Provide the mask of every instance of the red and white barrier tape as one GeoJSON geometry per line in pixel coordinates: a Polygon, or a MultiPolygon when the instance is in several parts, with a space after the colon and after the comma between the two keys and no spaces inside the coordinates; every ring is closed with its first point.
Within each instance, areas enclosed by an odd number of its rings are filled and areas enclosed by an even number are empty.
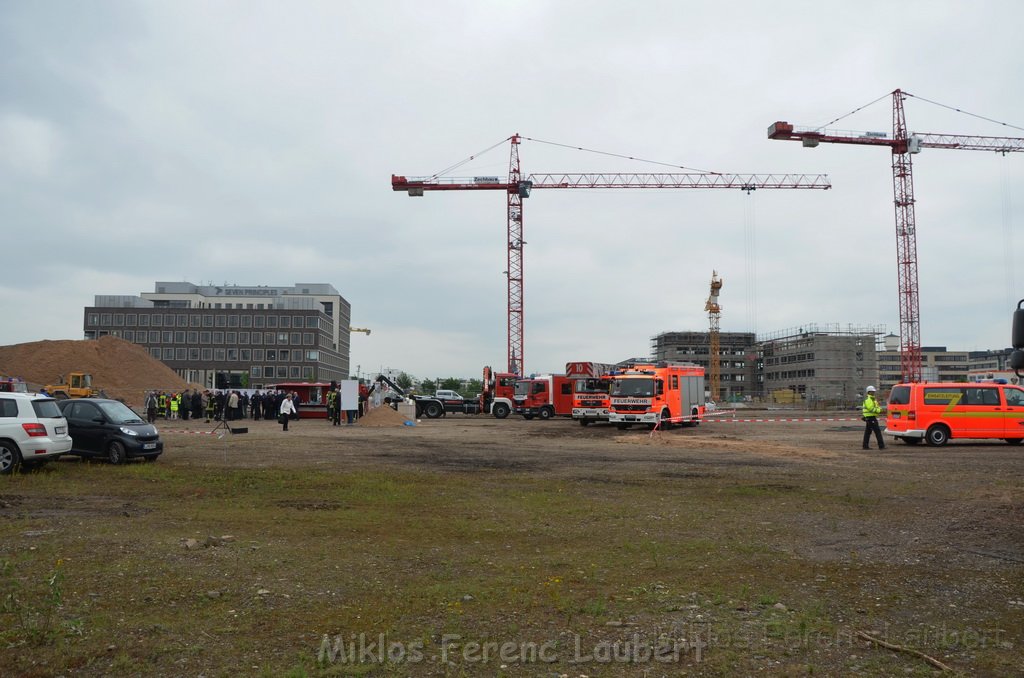
{"type": "Polygon", "coordinates": [[[160,433],[188,434],[205,435],[213,435],[217,432],[213,431],[199,431],[185,430],[163,429],[159,429],[160,433]]]}

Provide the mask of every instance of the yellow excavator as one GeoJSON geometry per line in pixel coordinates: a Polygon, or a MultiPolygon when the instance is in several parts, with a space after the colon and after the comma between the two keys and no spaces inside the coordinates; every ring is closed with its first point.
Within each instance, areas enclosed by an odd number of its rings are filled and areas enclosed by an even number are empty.
{"type": "Polygon", "coordinates": [[[58,384],[47,385],[43,387],[48,394],[57,399],[104,397],[103,392],[92,387],[92,375],[82,372],[70,372],[66,380],[63,375],[59,375],[58,384]]]}

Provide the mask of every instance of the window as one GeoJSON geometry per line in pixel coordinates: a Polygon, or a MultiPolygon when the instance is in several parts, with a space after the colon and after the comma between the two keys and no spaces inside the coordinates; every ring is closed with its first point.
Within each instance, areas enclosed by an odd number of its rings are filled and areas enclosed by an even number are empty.
{"type": "Polygon", "coordinates": [[[315,345],[314,340],[314,334],[310,332],[302,333],[303,344],[308,346],[315,345]]]}
{"type": "Polygon", "coordinates": [[[264,343],[268,345],[272,345],[276,343],[275,341],[276,337],[274,333],[266,332],[264,335],[264,343]]]}
{"type": "MultiPolygon", "coordinates": [[[[248,315],[240,316],[240,326],[244,328],[249,328],[253,327],[252,316],[248,315]]],[[[251,307],[251,303],[249,306],[251,307]]]]}
{"type": "Polygon", "coordinates": [[[148,327],[150,324],[150,315],[139,315],[139,326],[148,327]]]}
{"type": "Polygon", "coordinates": [[[116,326],[124,326],[124,313],[117,313],[113,315],[113,324],[116,326]]]}
{"type": "Polygon", "coordinates": [[[266,361],[277,361],[277,349],[266,349],[266,361]]]}
{"type": "Polygon", "coordinates": [[[277,332],[277,343],[282,344],[288,344],[288,333],[284,332],[277,332]]]}
{"type": "Polygon", "coordinates": [[[306,361],[319,361],[319,351],[315,350],[306,351],[306,361]]]}
{"type": "Polygon", "coordinates": [[[106,326],[111,324],[112,315],[109,313],[102,313],[101,316],[100,324],[106,326]]]}
{"type": "Polygon", "coordinates": [[[163,317],[163,326],[168,327],[174,327],[174,316],[170,314],[164,314],[163,317]]]}
{"type": "Polygon", "coordinates": [[[235,348],[227,348],[227,361],[238,361],[238,350],[235,348]]]}
{"type": "Polygon", "coordinates": [[[203,331],[199,333],[200,335],[200,339],[199,343],[203,344],[207,344],[211,343],[212,334],[208,331],[203,331]]]}
{"type": "Polygon", "coordinates": [[[89,313],[87,316],[87,324],[90,326],[97,326],[99,323],[100,317],[98,313],[89,313]]]}
{"type": "Polygon", "coordinates": [[[214,319],[212,315],[206,315],[202,316],[202,327],[214,327],[214,319]]]}
{"type": "Polygon", "coordinates": [[[301,362],[303,353],[301,349],[291,349],[291,362],[301,362]]]}
{"type": "Polygon", "coordinates": [[[280,327],[283,328],[290,329],[291,325],[291,316],[282,316],[280,319],[280,327]]]}
{"type": "Polygon", "coordinates": [[[251,366],[250,371],[250,377],[258,379],[262,378],[262,366],[251,366]]]}
{"type": "Polygon", "coordinates": [[[230,344],[234,344],[238,343],[237,338],[237,332],[225,332],[225,343],[230,344]]]}
{"type": "Polygon", "coordinates": [[[262,333],[258,332],[253,332],[251,335],[251,339],[249,343],[254,345],[258,345],[262,344],[262,333]]]}
{"type": "Polygon", "coordinates": [[[265,323],[266,320],[264,316],[260,315],[254,316],[254,327],[259,328],[263,328],[266,326],[265,323]]]}
{"type": "Polygon", "coordinates": [[[264,374],[266,378],[273,378],[275,373],[275,368],[271,365],[265,365],[264,368],[264,374]]]}
{"type": "Polygon", "coordinates": [[[238,343],[243,345],[247,345],[251,343],[250,340],[250,332],[238,332],[238,343]]]}
{"type": "Polygon", "coordinates": [[[163,331],[161,337],[161,343],[168,344],[173,342],[173,337],[174,333],[171,331],[163,331]]]}
{"type": "Polygon", "coordinates": [[[136,334],[136,338],[135,343],[138,344],[147,344],[147,332],[143,331],[138,331],[136,334]]]}
{"type": "Polygon", "coordinates": [[[299,345],[301,341],[301,333],[297,332],[293,332],[289,334],[289,343],[293,345],[299,345]]]}
{"type": "Polygon", "coordinates": [[[185,343],[185,339],[186,333],[183,331],[175,331],[174,334],[174,343],[180,344],[185,343]]]}
{"type": "Polygon", "coordinates": [[[213,334],[213,344],[224,344],[224,332],[220,331],[214,331],[213,334]]]}
{"type": "Polygon", "coordinates": [[[213,348],[201,348],[202,356],[202,361],[211,362],[213,358],[213,348]]]}
{"type": "Polygon", "coordinates": [[[297,316],[292,319],[292,327],[299,329],[303,328],[304,324],[302,316],[297,316]]]}
{"type": "Polygon", "coordinates": [[[154,314],[152,317],[152,326],[158,327],[162,326],[162,316],[158,314],[154,314]]]}
{"type": "Polygon", "coordinates": [[[186,360],[187,356],[187,348],[175,348],[175,360],[182,361],[186,360]]]}
{"type": "Polygon", "coordinates": [[[161,355],[161,351],[160,348],[151,348],[149,349],[150,355],[156,359],[160,359],[161,355]]]}
{"type": "Polygon", "coordinates": [[[188,348],[188,361],[195,362],[200,360],[200,348],[188,348]]]}
{"type": "Polygon", "coordinates": [[[191,314],[189,320],[189,327],[200,327],[202,321],[200,315],[196,314],[191,314]]]}
{"type": "Polygon", "coordinates": [[[233,327],[237,328],[239,325],[239,315],[229,315],[228,318],[228,327],[233,327]]]}
{"type": "Polygon", "coordinates": [[[266,316],[266,327],[271,328],[278,328],[278,320],[277,316],[270,315],[272,316],[266,316]]]}
{"type": "Polygon", "coordinates": [[[137,314],[129,314],[125,316],[125,324],[128,326],[137,326],[137,314]]]}
{"type": "Polygon", "coordinates": [[[278,366],[276,369],[276,374],[278,379],[287,379],[288,370],[286,366],[278,366]]]}
{"type": "Polygon", "coordinates": [[[122,338],[127,341],[132,342],[134,341],[134,331],[130,330],[125,330],[122,335],[122,338]]]}
{"type": "Polygon", "coordinates": [[[253,349],[253,361],[261,361],[265,360],[264,353],[264,349],[253,349]]]}
{"type": "Polygon", "coordinates": [[[227,323],[226,316],[222,315],[217,315],[215,318],[215,327],[226,327],[227,323]]]}
{"type": "Polygon", "coordinates": [[[177,317],[177,327],[188,327],[188,316],[184,314],[178,314],[177,317]]]}
{"type": "Polygon", "coordinates": [[[174,352],[174,348],[165,347],[162,352],[162,360],[173,360],[174,352]]]}
{"type": "Polygon", "coordinates": [[[251,349],[239,349],[239,360],[243,362],[247,362],[251,361],[251,353],[252,353],[251,349]]]}
{"type": "Polygon", "coordinates": [[[218,362],[224,362],[226,359],[226,349],[222,348],[214,348],[214,360],[218,362]]]}
{"type": "Polygon", "coordinates": [[[159,343],[160,339],[160,332],[155,330],[149,330],[148,333],[148,339],[149,343],[159,343]]]}
{"type": "Polygon", "coordinates": [[[313,377],[313,368],[305,365],[302,369],[302,378],[304,379],[311,380],[313,377]]]}
{"type": "Polygon", "coordinates": [[[187,336],[186,343],[193,345],[199,343],[199,332],[195,331],[188,331],[187,336]]]}
{"type": "Polygon", "coordinates": [[[289,378],[294,379],[298,379],[300,376],[300,370],[299,366],[291,366],[289,369],[289,378]]]}

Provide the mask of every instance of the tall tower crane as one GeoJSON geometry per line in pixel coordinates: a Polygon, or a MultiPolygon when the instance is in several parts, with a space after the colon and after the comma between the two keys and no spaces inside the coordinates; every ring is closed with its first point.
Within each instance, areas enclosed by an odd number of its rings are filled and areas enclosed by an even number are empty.
{"type": "Polygon", "coordinates": [[[392,190],[407,192],[409,196],[422,197],[426,191],[503,191],[507,197],[507,281],[508,371],[514,374],[524,374],[524,311],[523,224],[523,202],[534,189],[737,189],[749,192],[758,189],[831,189],[827,175],[779,174],[726,174],[711,172],[665,173],[659,174],[615,173],[553,173],[524,175],[520,168],[519,147],[524,137],[515,134],[505,140],[511,144],[508,178],[491,176],[467,178],[412,177],[392,175],[392,190]]]}
{"type": "Polygon", "coordinates": [[[918,272],[912,167],[911,156],[926,148],[994,151],[1002,154],[1024,151],[1024,138],[998,137],[927,133],[908,133],[903,106],[906,97],[913,95],[897,89],[892,92],[892,136],[879,132],[831,132],[822,128],[797,128],[787,122],[776,122],[768,128],[768,138],[779,140],[800,140],[804,147],[816,147],[821,143],[854,144],[887,147],[891,150],[896,229],[901,349],[901,373],[903,382],[919,382],[922,377],[918,272]]]}
{"type": "Polygon", "coordinates": [[[720,388],[721,376],[720,349],[720,324],[721,308],[718,302],[719,293],[723,283],[722,279],[718,278],[717,272],[713,270],[713,274],[710,284],[710,293],[705,305],[705,309],[708,313],[709,323],[709,335],[710,399],[715,402],[720,398],[721,392],[720,388]]]}

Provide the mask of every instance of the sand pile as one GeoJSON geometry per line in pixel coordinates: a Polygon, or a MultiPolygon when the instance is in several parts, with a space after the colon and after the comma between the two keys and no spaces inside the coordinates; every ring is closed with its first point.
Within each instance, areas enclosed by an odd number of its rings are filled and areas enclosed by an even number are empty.
{"type": "Polygon", "coordinates": [[[365,415],[357,420],[357,425],[367,427],[376,427],[380,428],[385,427],[401,426],[405,425],[406,418],[390,407],[386,405],[382,405],[372,409],[365,415]]]}
{"type": "Polygon", "coordinates": [[[145,348],[111,336],[106,336],[96,340],[48,340],[0,347],[0,374],[12,377],[20,377],[34,387],[57,383],[59,376],[81,371],[92,375],[93,387],[104,391],[109,398],[120,398],[136,408],[143,406],[145,392],[152,389],[179,392],[189,387],[187,383],[162,362],[150,356],[145,348]]]}

